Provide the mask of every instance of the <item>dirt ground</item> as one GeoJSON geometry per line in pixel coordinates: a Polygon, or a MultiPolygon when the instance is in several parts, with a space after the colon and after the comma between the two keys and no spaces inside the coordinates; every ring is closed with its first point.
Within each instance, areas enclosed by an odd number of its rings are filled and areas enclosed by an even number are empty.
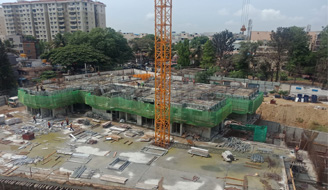
{"type": "Polygon", "coordinates": [[[300,127],[302,128],[323,131],[328,132],[328,104],[320,103],[305,103],[297,102],[281,99],[275,99],[277,104],[270,104],[270,101],[275,98],[271,97],[265,97],[263,103],[257,111],[258,114],[261,114],[261,119],[281,123],[288,126],[300,127]],[[317,106],[325,107],[325,110],[319,109],[315,109],[316,105],[317,106]]]}
{"type": "Polygon", "coordinates": [[[26,109],[26,107],[24,106],[22,106],[14,108],[10,107],[6,105],[2,106],[0,106],[0,114],[7,114],[11,112],[20,111],[22,111],[26,109]]]}

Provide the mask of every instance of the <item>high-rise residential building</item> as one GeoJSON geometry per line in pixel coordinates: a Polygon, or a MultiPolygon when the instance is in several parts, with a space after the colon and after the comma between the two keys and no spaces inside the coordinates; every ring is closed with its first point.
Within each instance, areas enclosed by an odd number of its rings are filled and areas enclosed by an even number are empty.
{"type": "Polygon", "coordinates": [[[95,2],[91,0],[40,0],[38,1],[20,1],[13,3],[3,3],[2,5],[4,13],[6,26],[7,35],[31,35],[42,41],[49,41],[53,39],[57,33],[81,31],[89,32],[91,30],[96,27],[106,28],[105,9],[105,4],[99,2],[95,2]]]}

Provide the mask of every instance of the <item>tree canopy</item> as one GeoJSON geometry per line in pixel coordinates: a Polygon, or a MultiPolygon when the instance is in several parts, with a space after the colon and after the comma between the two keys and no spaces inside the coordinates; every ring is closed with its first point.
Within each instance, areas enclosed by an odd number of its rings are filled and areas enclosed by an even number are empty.
{"type": "Polygon", "coordinates": [[[297,74],[302,74],[302,68],[310,67],[314,68],[315,64],[315,63],[312,58],[311,51],[309,50],[310,38],[306,31],[299,27],[294,26],[288,28],[289,36],[287,49],[288,51],[288,62],[287,67],[288,71],[294,74],[296,80],[297,74]]]}
{"type": "Polygon", "coordinates": [[[203,54],[201,62],[201,67],[206,68],[210,68],[214,66],[215,66],[216,62],[215,49],[212,42],[209,39],[205,44],[203,48],[203,54]]]}
{"type": "Polygon", "coordinates": [[[205,44],[209,39],[207,36],[200,36],[193,38],[190,42],[190,47],[192,48],[196,48],[205,44]]]}
{"type": "MultiPolygon", "coordinates": [[[[240,76],[247,77],[251,72],[251,68],[255,69],[257,65],[255,57],[256,55],[257,50],[259,46],[259,44],[257,43],[246,42],[242,42],[241,44],[239,53],[237,57],[236,62],[235,68],[241,72],[240,75],[240,76]]],[[[252,72],[253,78],[255,73],[256,72],[252,72]]]]}
{"type": "Polygon", "coordinates": [[[212,41],[215,48],[216,55],[221,59],[223,58],[225,52],[232,52],[234,49],[233,42],[234,44],[235,40],[233,33],[227,30],[225,30],[220,33],[216,33],[213,37],[212,41]]]}
{"type": "MultiPolygon", "coordinates": [[[[62,50],[64,49],[56,50],[59,48],[69,46],[71,46],[65,50],[75,50],[71,47],[76,47],[78,52],[89,53],[95,52],[89,57],[85,54],[84,57],[88,59],[88,62],[95,64],[92,60],[96,60],[88,58],[93,58],[96,54],[100,56],[97,60],[102,61],[98,64],[106,66],[104,61],[107,61],[107,63],[111,63],[111,67],[115,64],[122,64],[126,62],[132,58],[132,53],[131,49],[128,45],[127,41],[121,34],[110,28],[102,29],[104,28],[93,28],[90,32],[86,32],[78,31],[73,33],[57,34],[55,38],[51,43],[53,49],[46,53],[41,56],[44,58],[53,58],[49,61],[55,61],[57,65],[61,57],[65,57],[69,55],[73,55],[73,52],[66,52],[62,50]],[[84,51],[81,49],[85,47],[89,47],[84,51]]],[[[72,67],[72,64],[81,62],[83,60],[78,56],[74,56],[69,59],[71,62],[70,64],[67,60],[60,65],[65,65],[68,67],[72,67]]]]}
{"type": "Polygon", "coordinates": [[[149,34],[141,38],[136,38],[129,41],[129,43],[131,47],[133,52],[136,54],[142,53],[146,55],[147,57],[148,58],[144,57],[143,59],[149,59],[154,60],[154,56],[155,52],[154,47],[155,49],[154,41],[155,37],[153,34],[149,34]]]}
{"type": "Polygon", "coordinates": [[[42,55],[42,58],[46,58],[47,59],[54,65],[60,65],[64,67],[66,71],[68,70],[77,71],[82,68],[83,68],[85,63],[90,65],[97,66],[106,66],[106,64],[110,62],[109,58],[103,54],[102,53],[102,52],[86,44],[82,44],[84,45],[69,45],[55,49],[47,53],[42,55]]]}
{"type": "Polygon", "coordinates": [[[276,75],[275,81],[278,82],[279,80],[279,73],[281,69],[281,66],[288,49],[290,35],[289,30],[289,28],[279,27],[276,32],[272,31],[271,34],[271,40],[269,44],[269,45],[273,47],[275,52],[275,57],[276,75]]]}
{"type": "Polygon", "coordinates": [[[0,90],[9,90],[16,86],[16,79],[14,75],[13,71],[7,56],[8,50],[9,50],[1,40],[0,41],[0,81],[0,90]]]}
{"type": "Polygon", "coordinates": [[[190,65],[190,55],[189,40],[184,40],[183,42],[179,42],[176,47],[177,48],[178,58],[178,62],[177,60],[178,65],[182,66],[180,67],[185,67],[190,65]]]}

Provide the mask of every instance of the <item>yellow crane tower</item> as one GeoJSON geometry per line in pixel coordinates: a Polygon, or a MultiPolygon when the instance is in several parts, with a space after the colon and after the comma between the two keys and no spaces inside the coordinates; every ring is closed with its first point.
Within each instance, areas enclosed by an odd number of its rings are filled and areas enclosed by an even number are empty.
{"type": "Polygon", "coordinates": [[[171,84],[171,59],[172,37],[172,0],[155,0],[155,145],[162,147],[168,147],[170,143],[170,106],[171,84]]]}

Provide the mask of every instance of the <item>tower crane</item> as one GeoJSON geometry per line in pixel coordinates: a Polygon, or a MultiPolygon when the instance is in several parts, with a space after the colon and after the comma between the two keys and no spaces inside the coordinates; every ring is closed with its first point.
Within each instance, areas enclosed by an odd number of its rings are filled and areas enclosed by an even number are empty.
{"type": "Polygon", "coordinates": [[[170,106],[171,84],[171,59],[172,37],[172,0],[155,0],[155,141],[155,145],[165,148],[169,146],[170,142],[170,106]]]}

